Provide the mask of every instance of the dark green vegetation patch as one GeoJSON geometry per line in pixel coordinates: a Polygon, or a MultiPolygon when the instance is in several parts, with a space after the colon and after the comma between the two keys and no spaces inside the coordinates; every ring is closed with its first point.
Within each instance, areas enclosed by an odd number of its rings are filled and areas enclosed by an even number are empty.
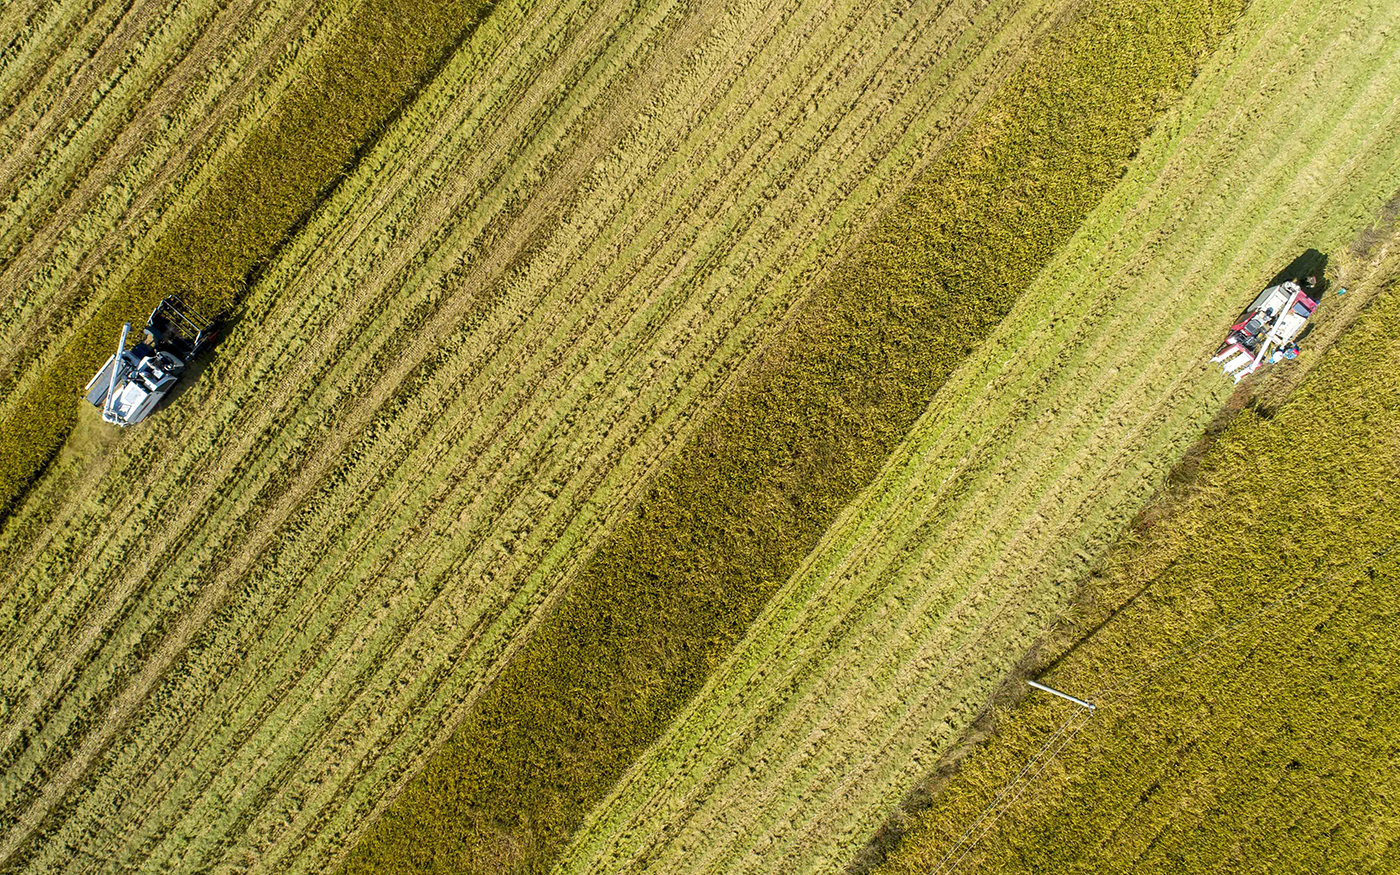
{"type": "Polygon", "coordinates": [[[152,308],[168,294],[182,294],[200,311],[219,314],[237,303],[244,285],[329,193],[346,170],[491,9],[491,0],[364,0],[310,69],[291,83],[286,93],[196,204],[175,220],[121,287],[68,342],[3,425],[3,451],[0,455],[0,516],[5,512],[60,448],[75,424],[79,391],[112,352],[123,321],[141,325],[152,308]]]}
{"type": "Polygon", "coordinates": [[[1184,92],[1201,57],[1211,52],[1243,6],[1242,0],[1201,0],[1172,4],[1103,0],[1061,26],[947,153],[939,156],[805,308],[580,575],[562,605],[470,712],[464,723],[351,855],[346,868],[350,873],[429,870],[467,872],[544,871],[585,814],[676,714],[846,503],[869,481],[951,372],[1006,313],[1024,288],[1120,175],[1136,146],[1165,108],[1184,92]]]}

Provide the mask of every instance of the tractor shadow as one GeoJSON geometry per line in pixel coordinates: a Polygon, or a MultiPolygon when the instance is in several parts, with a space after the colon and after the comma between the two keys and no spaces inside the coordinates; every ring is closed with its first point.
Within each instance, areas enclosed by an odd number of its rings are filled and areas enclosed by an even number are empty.
{"type": "Polygon", "coordinates": [[[240,312],[217,320],[215,324],[216,335],[206,348],[192,361],[187,364],[185,372],[173,388],[158,402],[151,415],[156,416],[175,403],[199,381],[217,356],[219,348],[230,335],[233,329],[244,317],[240,312]]]}

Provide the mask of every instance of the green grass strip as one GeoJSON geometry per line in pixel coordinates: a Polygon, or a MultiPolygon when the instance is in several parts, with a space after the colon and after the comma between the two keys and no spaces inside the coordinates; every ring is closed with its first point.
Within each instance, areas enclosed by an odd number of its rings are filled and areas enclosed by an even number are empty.
{"type": "MultiPolygon", "coordinates": [[[[1124,535],[1077,610],[1047,649],[1060,654],[1042,680],[1082,694],[1105,689],[1094,718],[958,865],[959,873],[1057,872],[1395,872],[1400,805],[1395,792],[1400,758],[1400,443],[1400,284],[1392,283],[1277,411],[1245,408],[1215,440],[1189,483],[1124,535]]],[[[953,850],[969,825],[1066,717],[1066,705],[1037,695],[996,716],[997,736],[974,752],[913,823],[880,875],[928,873],[953,850]]]]}
{"type": "Polygon", "coordinates": [[[1243,0],[1194,0],[1182,3],[1103,0],[1063,23],[953,146],[932,164],[814,297],[588,565],[561,604],[349,857],[345,872],[543,872],[588,810],[671,720],[846,503],[867,483],[952,370],[1009,310],[1014,300],[1117,178],[1156,118],[1188,85],[1197,62],[1213,49],[1243,7],[1243,0]]]}
{"type": "Polygon", "coordinates": [[[204,313],[220,313],[237,303],[246,282],[307,217],[361,153],[490,10],[492,0],[366,0],[297,80],[197,202],[175,221],[119,289],[66,344],[0,429],[0,517],[5,513],[61,447],[75,423],[80,390],[112,352],[123,321],[140,325],[163,296],[181,294],[204,313]]]}

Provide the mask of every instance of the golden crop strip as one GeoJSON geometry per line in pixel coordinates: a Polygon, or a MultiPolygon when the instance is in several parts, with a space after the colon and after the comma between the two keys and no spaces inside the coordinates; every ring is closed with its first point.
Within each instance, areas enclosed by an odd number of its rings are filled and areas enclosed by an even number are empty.
{"type": "MultiPolygon", "coordinates": [[[[1184,98],[1144,144],[1130,171],[983,345],[945,386],[871,487],[849,506],[698,695],[588,818],[557,870],[562,872],[825,871],[846,865],[894,806],[949,748],[1070,595],[1073,586],[1148,497],[1233,386],[1207,361],[1230,318],[1276,270],[1313,244],[1332,254],[1332,286],[1347,285],[1347,245],[1400,184],[1400,170],[1388,158],[1400,144],[1393,82],[1400,68],[1394,44],[1358,50],[1355,33],[1387,31],[1388,12],[1355,13],[1322,3],[1270,3],[1254,5],[1184,98]]],[[[1364,303],[1364,282],[1346,298],[1327,298],[1303,361],[1314,361],[1334,324],[1364,303]]]]}

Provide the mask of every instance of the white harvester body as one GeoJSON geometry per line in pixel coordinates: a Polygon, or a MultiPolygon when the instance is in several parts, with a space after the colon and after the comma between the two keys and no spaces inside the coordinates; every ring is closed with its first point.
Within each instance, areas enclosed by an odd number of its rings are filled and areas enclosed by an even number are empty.
{"type": "Polygon", "coordinates": [[[147,323],[142,341],[130,349],[125,349],[131,323],[123,326],[117,350],[85,387],[85,398],[101,410],[104,421],[124,427],[144,420],[175,385],[184,373],[188,362],[208,345],[213,337],[210,322],[197,316],[174,296],[165,299],[152,313],[147,323]]]}
{"type": "Polygon", "coordinates": [[[1288,281],[1265,289],[1242,314],[1211,361],[1221,365],[1225,373],[1238,382],[1261,367],[1279,359],[1296,355],[1296,341],[1318,305],[1299,282],[1288,281]]]}

